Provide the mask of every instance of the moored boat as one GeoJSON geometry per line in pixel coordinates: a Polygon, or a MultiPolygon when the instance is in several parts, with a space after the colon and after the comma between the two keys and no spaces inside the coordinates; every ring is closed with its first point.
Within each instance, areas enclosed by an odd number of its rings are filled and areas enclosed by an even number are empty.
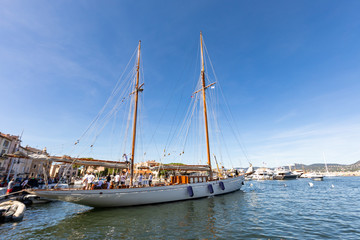
{"type": "Polygon", "coordinates": [[[8,201],[0,203],[0,222],[19,221],[21,221],[23,218],[26,208],[25,204],[22,203],[18,201],[9,200],[11,201],[8,201]]]}
{"type": "Polygon", "coordinates": [[[306,173],[301,176],[303,178],[309,178],[316,181],[323,181],[324,175],[318,173],[312,172],[310,173],[306,173]]]}
{"type": "Polygon", "coordinates": [[[324,176],[319,174],[315,174],[310,177],[310,178],[315,181],[323,181],[324,176]]]}
{"type": "Polygon", "coordinates": [[[241,175],[240,177],[229,178],[219,181],[213,181],[188,184],[183,184],[164,186],[137,188],[109,189],[89,190],[42,190],[36,191],[36,195],[47,198],[70,202],[93,207],[117,207],[143,205],[169,202],[194,199],[219,195],[233,192],[239,190],[242,186],[244,179],[241,175]]]}
{"type": "MultiPolygon", "coordinates": [[[[205,86],[205,78],[204,57],[202,35],[200,33],[201,55],[201,89],[196,91],[194,94],[201,93],[203,102],[204,122],[205,128],[207,165],[194,165],[176,166],[175,169],[182,169],[186,168],[185,171],[192,170],[202,172],[207,172],[207,176],[201,176],[191,177],[186,175],[178,176],[169,183],[161,186],[137,187],[134,180],[134,168],[136,133],[138,94],[143,91],[143,84],[139,84],[140,50],[141,42],[139,42],[137,58],[135,87],[129,95],[134,97],[134,109],[132,142],[132,146],[130,160],[125,162],[123,169],[130,168],[130,178],[129,185],[113,189],[95,189],[91,190],[69,189],[58,189],[34,190],[33,193],[41,197],[70,202],[95,207],[117,207],[143,205],[194,199],[219,195],[229,193],[240,190],[244,182],[244,174],[237,174],[231,177],[221,177],[214,179],[211,162],[207,116],[205,90],[216,83],[205,86]]],[[[169,165],[165,166],[169,168],[175,168],[169,165]]],[[[77,160],[75,159],[72,164],[77,160]]]]}
{"type": "Polygon", "coordinates": [[[251,175],[252,180],[273,180],[273,171],[267,168],[263,167],[262,168],[258,168],[254,173],[254,174],[251,175]]]}
{"type": "Polygon", "coordinates": [[[282,168],[278,168],[280,169],[276,169],[274,175],[274,180],[292,180],[297,179],[298,175],[293,173],[290,171],[286,170],[282,168]]]}

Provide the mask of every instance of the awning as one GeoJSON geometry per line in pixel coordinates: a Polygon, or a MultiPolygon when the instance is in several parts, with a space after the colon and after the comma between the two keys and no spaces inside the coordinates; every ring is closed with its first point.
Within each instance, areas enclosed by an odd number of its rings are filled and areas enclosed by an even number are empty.
{"type": "Polygon", "coordinates": [[[59,157],[55,156],[48,156],[44,154],[31,154],[27,155],[23,154],[7,154],[7,156],[17,158],[23,158],[28,159],[41,160],[53,162],[58,162],[74,164],[88,166],[101,166],[109,168],[114,168],[127,169],[129,165],[128,163],[124,162],[120,162],[105,160],[101,160],[89,158],[72,158],[68,156],[59,157]]]}
{"type": "Polygon", "coordinates": [[[210,171],[210,167],[207,165],[170,165],[164,164],[166,165],[156,166],[151,168],[151,169],[156,171],[161,170],[165,170],[182,171],[210,171]]]}

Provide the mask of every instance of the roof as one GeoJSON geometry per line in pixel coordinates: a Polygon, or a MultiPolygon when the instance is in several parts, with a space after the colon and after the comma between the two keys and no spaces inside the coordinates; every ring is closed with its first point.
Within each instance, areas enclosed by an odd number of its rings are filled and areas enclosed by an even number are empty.
{"type": "Polygon", "coordinates": [[[0,136],[4,138],[5,138],[10,141],[17,140],[19,139],[19,136],[18,136],[7,134],[0,132],[0,136]]]}

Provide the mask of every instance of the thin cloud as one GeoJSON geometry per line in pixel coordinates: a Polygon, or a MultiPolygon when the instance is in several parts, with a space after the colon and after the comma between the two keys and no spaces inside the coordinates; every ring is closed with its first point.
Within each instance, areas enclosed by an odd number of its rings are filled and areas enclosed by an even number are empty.
{"type": "Polygon", "coordinates": [[[285,165],[291,163],[304,163],[308,164],[316,162],[322,162],[322,152],[325,152],[328,157],[328,162],[350,164],[360,159],[359,151],[360,133],[360,125],[357,120],[353,122],[343,122],[331,125],[325,126],[318,124],[311,125],[300,127],[296,129],[285,131],[268,137],[260,144],[254,148],[253,145],[250,152],[256,152],[250,155],[251,159],[258,163],[266,162],[270,165],[275,166],[281,164],[285,165]]]}

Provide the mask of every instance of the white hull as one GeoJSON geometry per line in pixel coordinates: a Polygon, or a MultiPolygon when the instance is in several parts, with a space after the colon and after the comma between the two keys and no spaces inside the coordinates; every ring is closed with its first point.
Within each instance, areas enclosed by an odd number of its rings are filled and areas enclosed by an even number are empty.
{"type": "Polygon", "coordinates": [[[217,181],[198,183],[175,185],[156,187],[133,188],[115,189],[83,190],[48,190],[46,191],[42,190],[34,192],[37,196],[84,205],[94,207],[117,207],[141,205],[162,203],[176,201],[187,200],[212,196],[229,193],[239,190],[243,184],[244,180],[244,176],[240,176],[238,177],[225,179],[217,181]],[[192,186],[193,196],[190,196],[188,187],[192,186]],[[208,184],[212,184],[213,193],[210,193],[208,184]],[[222,190],[220,183],[221,181],[225,188],[222,190]]]}

